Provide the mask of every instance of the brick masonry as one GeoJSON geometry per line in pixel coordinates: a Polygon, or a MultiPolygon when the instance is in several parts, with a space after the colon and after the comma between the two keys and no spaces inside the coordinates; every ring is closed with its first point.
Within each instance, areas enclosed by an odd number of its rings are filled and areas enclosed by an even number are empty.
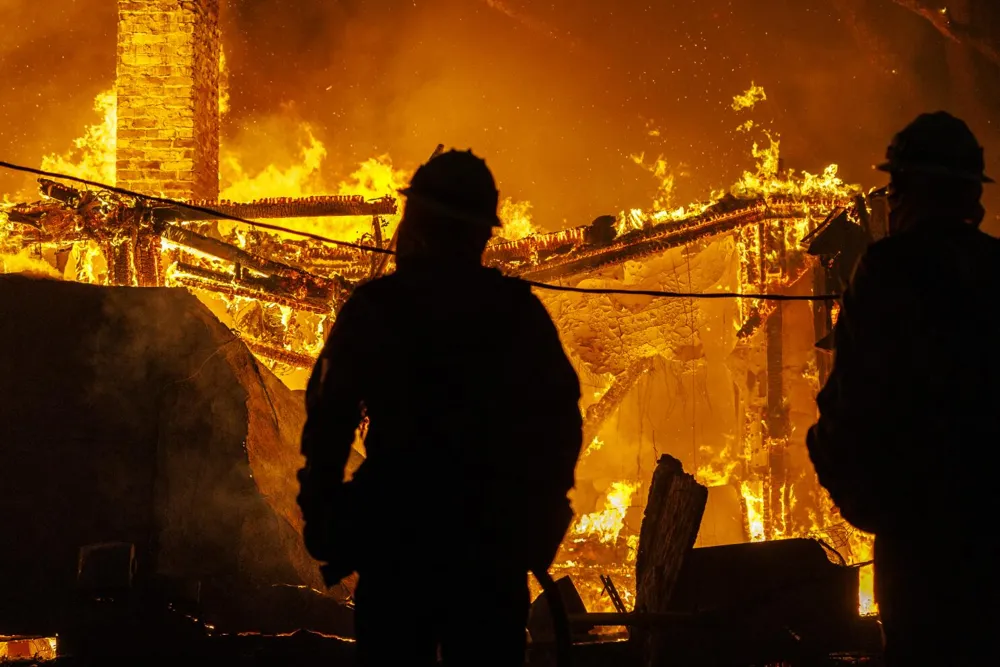
{"type": "Polygon", "coordinates": [[[217,199],[219,190],[219,63],[221,44],[219,24],[219,0],[119,0],[117,88],[118,104],[117,144],[117,182],[119,186],[150,194],[182,199],[217,199]]]}

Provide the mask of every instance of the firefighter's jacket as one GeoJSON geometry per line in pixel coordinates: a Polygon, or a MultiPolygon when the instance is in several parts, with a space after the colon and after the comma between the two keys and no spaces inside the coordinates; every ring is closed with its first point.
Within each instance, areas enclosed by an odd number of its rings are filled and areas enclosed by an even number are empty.
{"type": "Polygon", "coordinates": [[[865,531],[896,536],[913,545],[949,539],[939,531],[962,533],[997,510],[992,456],[1000,443],[1000,242],[972,226],[957,221],[931,220],[872,245],[861,259],[846,293],[835,329],[835,357],[831,375],[818,397],[819,421],[808,433],[808,449],[821,483],[827,489],[846,520],[865,531]]]}
{"type": "Polygon", "coordinates": [[[567,500],[581,446],[580,386],[547,311],[525,283],[480,266],[444,266],[412,261],[392,274],[359,287],[340,311],[307,389],[308,414],[301,447],[307,463],[299,475],[307,545],[316,559],[336,563],[334,579],[373,562],[391,567],[393,562],[487,561],[500,559],[519,568],[546,567],[551,559],[571,517],[567,500]],[[341,484],[357,428],[366,419],[365,458],[349,484],[341,484]]]}

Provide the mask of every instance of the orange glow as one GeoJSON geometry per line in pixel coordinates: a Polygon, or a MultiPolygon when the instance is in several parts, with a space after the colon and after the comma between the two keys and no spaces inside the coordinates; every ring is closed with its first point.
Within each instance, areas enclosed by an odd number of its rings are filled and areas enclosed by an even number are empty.
{"type": "MultiPolygon", "coordinates": [[[[586,312],[561,324],[565,343],[583,356],[603,346],[621,348],[593,375],[601,377],[605,389],[623,364],[642,356],[659,356],[671,370],[657,382],[682,387],[669,396],[661,385],[640,388],[681,411],[701,401],[723,404],[730,413],[733,386],[763,373],[753,362],[736,361],[726,377],[697,376],[710,362],[715,369],[754,349],[737,351],[735,336],[755,315],[765,321],[770,308],[744,299],[715,311],[678,300],[642,313],[638,300],[591,299],[586,312]],[[618,323],[617,338],[603,343],[593,331],[602,316],[618,323]],[[626,339],[630,316],[640,311],[648,330],[626,339]]],[[[572,574],[591,611],[611,609],[596,580],[598,573],[613,573],[625,602],[633,600],[631,572],[638,543],[637,526],[629,525],[626,515],[646,502],[640,491],[652,471],[633,462],[664,445],[630,423],[624,410],[614,418],[628,426],[600,431],[583,452],[578,478],[603,491],[576,519],[554,569],[572,574]]],[[[413,173],[384,154],[364,160],[347,177],[333,177],[332,152],[315,127],[286,113],[262,120],[259,132],[238,133],[223,143],[221,154],[221,200],[250,201],[265,198],[350,194],[372,199],[395,194],[413,173]]],[[[727,191],[716,191],[703,201],[686,204],[676,201],[681,169],[666,156],[633,155],[630,162],[649,173],[657,186],[647,205],[622,210],[617,217],[617,233],[681,225],[733,199],[769,206],[789,205],[783,238],[786,252],[795,259],[800,241],[835,203],[849,201],[859,190],[841,180],[836,164],[817,174],[784,170],[780,158],[781,143],[776,133],[764,131],[751,150],[754,163],[727,191]]],[[[761,462],[763,450],[801,447],[802,431],[777,442],[763,436],[766,430],[758,406],[747,404],[745,433],[734,427],[724,440],[703,444],[696,433],[692,468],[700,482],[710,487],[731,487],[742,507],[743,540],[754,542],[805,536],[826,536],[839,522],[835,512],[822,501],[814,480],[799,469],[785,481],[780,494],[772,494],[761,462]]],[[[692,270],[690,263],[700,250],[697,246],[649,260],[649,267],[638,261],[584,276],[594,286],[613,284],[692,289],[692,281],[702,280],[708,289],[748,292],[791,289],[791,272],[780,267],[778,252],[764,243],[758,229],[750,228],[715,239],[715,254],[692,270]]],[[[238,329],[246,312],[259,308],[270,329],[257,335],[274,348],[311,357],[318,355],[331,314],[302,313],[286,304],[263,303],[243,295],[215,293],[196,288],[195,293],[228,324],[238,329]]],[[[102,93],[95,106],[103,121],[87,128],[70,153],[45,159],[45,167],[100,180],[114,182],[115,110],[114,93],[102,93]]],[[[371,217],[282,220],[281,225],[343,240],[374,242],[371,217]]],[[[540,232],[531,202],[505,198],[498,211],[503,224],[497,235],[508,242],[526,239],[540,232]]],[[[65,277],[99,284],[108,282],[106,261],[95,243],[76,243],[65,277]]],[[[177,259],[180,254],[221,270],[229,270],[213,258],[164,239],[161,246],[168,286],[185,277],[177,259]]],[[[0,257],[0,269],[57,273],[49,262],[25,252],[0,257]]],[[[866,614],[878,608],[872,600],[870,568],[859,570],[859,611],[866,614]]],[[[842,550],[852,563],[869,558],[871,541],[855,533],[842,550]]],[[[733,109],[748,112],[768,98],[762,87],[754,86],[733,100],[733,109]]],[[[242,226],[220,221],[217,228],[230,243],[248,248],[248,231],[242,226]]],[[[398,224],[398,216],[387,216],[379,232],[386,244],[398,224]]],[[[304,373],[274,366],[291,386],[301,386],[304,373]]],[[[641,411],[646,416],[661,409],[646,396],[641,411]]],[[[220,91],[219,108],[223,113],[230,104],[226,85],[220,91]]],[[[743,134],[759,127],[750,119],[740,126],[743,134]]],[[[747,396],[760,389],[740,388],[747,396]]],[[[226,81],[224,56],[219,65],[226,81]]],[[[661,132],[649,130],[652,140],[661,132]]]]}

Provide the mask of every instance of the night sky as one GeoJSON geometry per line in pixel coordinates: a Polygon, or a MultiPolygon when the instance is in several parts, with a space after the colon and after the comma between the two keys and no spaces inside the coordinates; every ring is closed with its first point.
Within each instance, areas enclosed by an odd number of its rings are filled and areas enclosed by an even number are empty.
{"type": "MultiPolygon", "coordinates": [[[[734,130],[749,117],[780,133],[786,166],[816,172],[832,161],[841,164],[846,178],[873,187],[880,178],[870,170],[894,132],[921,111],[945,108],[966,116],[987,146],[993,171],[1000,174],[1000,75],[981,63],[972,84],[955,81],[944,39],[927,21],[888,0],[679,0],[659,2],[588,0],[384,0],[335,2],[321,0],[224,0],[224,45],[231,69],[232,111],[224,122],[224,137],[246,141],[276,117],[310,122],[330,152],[324,167],[332,181],[373,155],[390,154],[397,166],[413,168],[439,144],[476,150],[494,168],[504,195],[533,202],[537,222],[548,229],[587,223],[598,215],[649,204],[657,187],[653,178],[630,160],[630,155],[663,156],[677,176],[677,205],[732,183],[742,170],[752,167],[749,137],[734,130]],[[765,87],[769,100],[749,114],[737,114],[728,105],[753,82],[765,87]]],[[[0,158],[37,165],[43,154],[66,151],[85,125],[97,121],[91,101],[114,81],[116,13],[112,0],[0,0],[6,28],[0,36],[0,158]]],[[[18,190],[26,181],[0,173],[0,193],[18,190]]]]}

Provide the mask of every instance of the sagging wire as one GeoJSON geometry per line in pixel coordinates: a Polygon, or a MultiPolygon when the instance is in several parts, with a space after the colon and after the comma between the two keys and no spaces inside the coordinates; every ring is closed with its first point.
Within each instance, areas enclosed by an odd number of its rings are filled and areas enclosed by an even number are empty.
{"type": "MultiPolygon", "coordinates": [[[[113,192],[125,196],[159,203],[173,207],[185,209],[253,227],[300,236],[320,242],[367,252],[386,255],[396,255],[395,250],[333,239],[312,233],[247,219],[193,204],[162,197],[140,193],[127,189],[73,176],[0,161],[0,167],[43,177],[61,179],[113,192]]],[[[689,293],[659,290],[640,290],[605,288],[582,288],[525,280],[523,281],[532,287],[552,291],[605,295],[646,296],[658,298],[713,299],[750,299],[763,301],[800,302],[834,301],[840,299],[839,294],[827,294],[810,296],[761,293],[718,292],[712,293],[689,293]]]]}
{"type": "Polygon", "coordinates": [[[131,190],[82,178],[0,161],[0,167],[45,177],[66,180],[96,188],[103,189],[125,196],[159,203],[173,207],[180,208],[209,215],[214,217],[264,229],[297,235],[325,243],[373,253],[394,254],[391,250],[333,239],[312,233],[250,220],[198,205],[157,196],[139,193],[131,190]]]}

